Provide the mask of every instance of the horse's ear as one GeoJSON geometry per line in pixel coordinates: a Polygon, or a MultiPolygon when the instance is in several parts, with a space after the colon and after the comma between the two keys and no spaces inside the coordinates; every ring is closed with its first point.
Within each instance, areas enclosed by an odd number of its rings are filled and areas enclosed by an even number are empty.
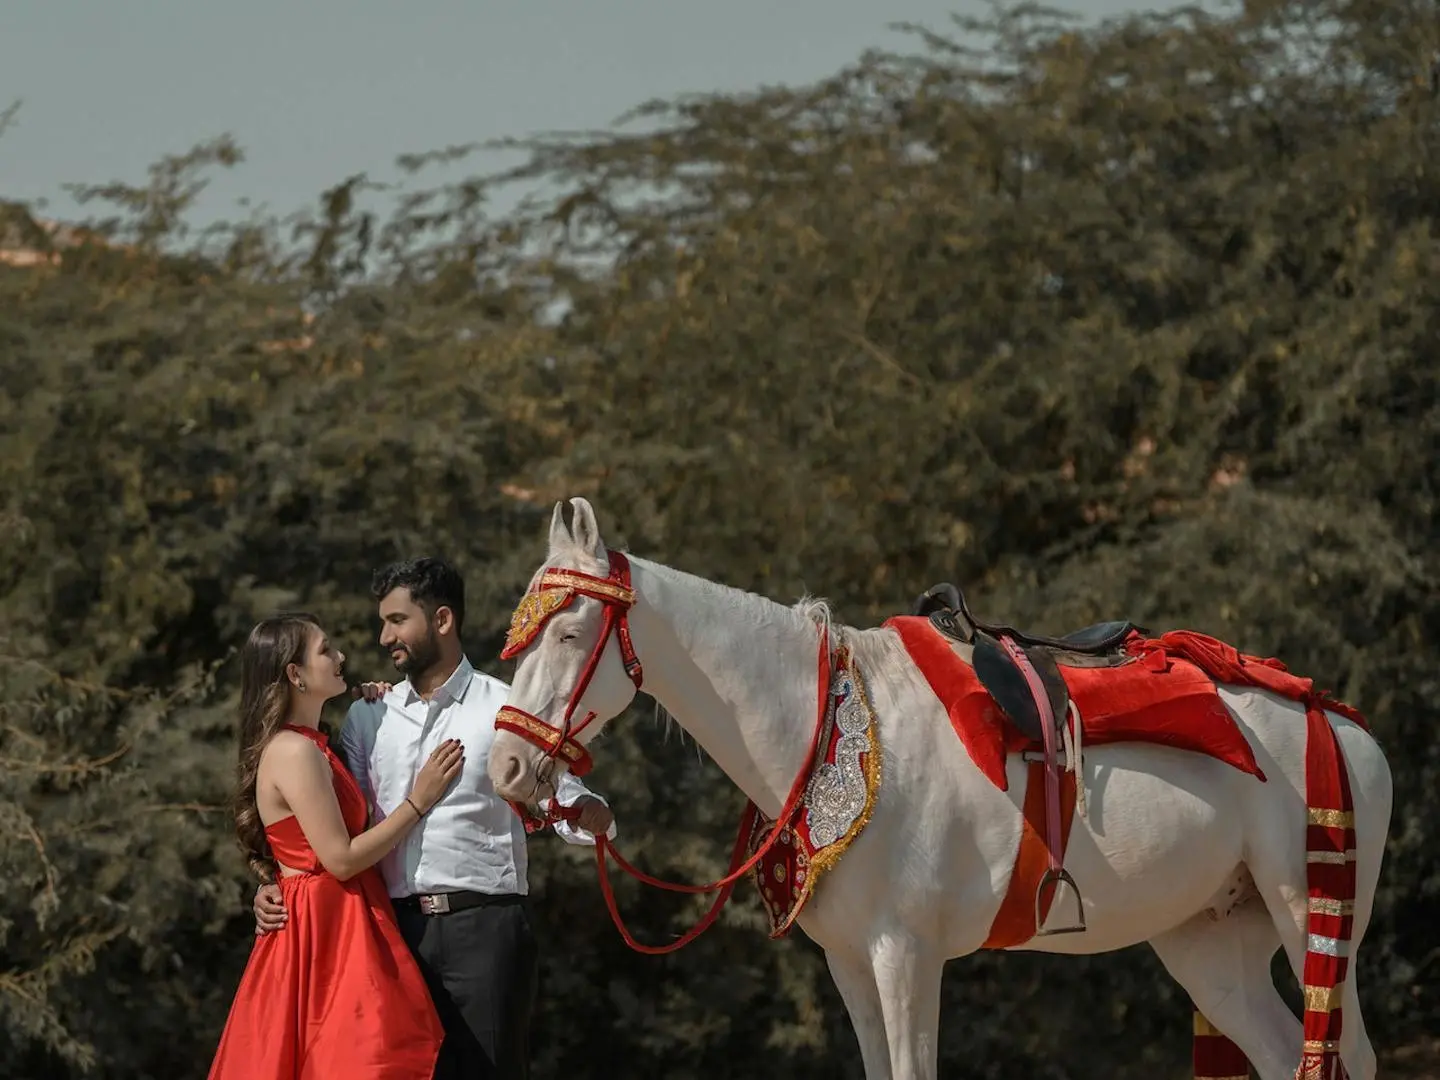
{"type": "Polygon", "coordinates": [[[598,524],[592,505],[584,497],[575,497],[570,501],[573,508],[573,538],[576,545],[585,553],[600,563],[605,563],[607,558],[606,548],[601,538],[598,524]]]}
{"type": "Polygon", "coordinates": [[[549,551],[552,556],[567,547],[573,542],[570,532],[564,521],[564,501],[557,501],[553,511],[549,534],[549,551]]]}

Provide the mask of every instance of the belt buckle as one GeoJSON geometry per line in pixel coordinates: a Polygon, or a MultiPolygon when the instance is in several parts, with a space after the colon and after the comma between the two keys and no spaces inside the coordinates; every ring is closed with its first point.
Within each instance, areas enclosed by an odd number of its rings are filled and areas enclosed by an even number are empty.
{"type": "Polygon", "coordinates": [[[447,894],[429,894],[418,897],[421,912],[426,915],[447,914],[450,909],[449,898],[447,894]]]}

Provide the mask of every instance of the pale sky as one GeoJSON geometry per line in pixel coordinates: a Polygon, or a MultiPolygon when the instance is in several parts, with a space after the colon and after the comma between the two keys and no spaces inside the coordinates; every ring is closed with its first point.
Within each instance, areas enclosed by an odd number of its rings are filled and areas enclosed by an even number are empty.
{"type": "MultiPolygon", "coordinates": [[[[312,202],[322,189],[356,171],[390,179],[396,154],[491,138],[606,126],[643,100],[682,93],[754,89],[766,84],[810,82],[833,73],[871,46],[905,48],[908,40],[887,27],[908,20],[945,31],[951,11],[983,12],[976,0],[222,0],[0,0],[0,109],[22,100],[16,124],[0,138],[0,197],[51,200],[50,212],[62,216],[72,205],[58,188],[66,181],[142,180],[147,166],[159,157],[228,131],[246,151],[248,160],[207,194],[204,215],[228,215],[242,194],[282,212],[312,202]]],[[[1111,0],[1076,0],[1063,6],[1092,18],[1169,4],[1111,0]]],[[[491,157],[480,169],[507,163],[491,157]]]]}

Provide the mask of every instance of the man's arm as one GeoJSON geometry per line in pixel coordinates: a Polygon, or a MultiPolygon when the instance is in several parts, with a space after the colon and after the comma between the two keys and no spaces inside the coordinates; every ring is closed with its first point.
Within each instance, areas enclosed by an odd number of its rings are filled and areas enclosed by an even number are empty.
{"type": "MultiPolygon", "coordinates": [[[[616,838],[617,829],[607,801],[592,792],[567,770],[561,776],[557,784],[555,800],[560,806],[571,807],[585,799],[592,800],[604,809],[604,817],[609,819],[604,834],[612,841],[616,838]]],[[[557,821],[554,826],[556,834],[567,843],[583,846],[594,846],[596,836],[590,831],[579,826],[579,822],[557,821]]]]}
{"type": "MultiPolygon", "coordinates": [[[[567,770],[561,776],[556,786],[555,805],[571,807],[583,801],[589,801],[582,811],[584,824],[603,829],[607,837],[613,841],[616,835],[614,819],[605,800],[591,792],[567,770]]],[[[595,846],[595,836],[591,830],[580,826],[581,822],[555,822],[555,831],[566,842],[583,846],[595,846]]],[[[491,675],[477,673],[477,678],[484,687],[488,702],[497,711],[506,701],[510,688],[507,683],[491,675]]],[[[494,714],[490,713],[488,722],[493,723],[494,714]]]]}
{"type": "Polygon", "coordinates": [[[378,816],[369,770],[370,751],[373,745],[380,712],[384,707],[380,702],[371,703],[362,699],[352,703],[337,739],[337,751],[356,781],[369,809],[369,815],[372,821],[378,816]]]}

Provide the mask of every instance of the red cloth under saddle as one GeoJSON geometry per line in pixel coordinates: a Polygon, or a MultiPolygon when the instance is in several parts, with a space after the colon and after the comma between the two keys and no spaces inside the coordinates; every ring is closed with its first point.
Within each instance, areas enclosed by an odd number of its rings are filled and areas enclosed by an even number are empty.
{"type": "Polygon", "coordinates": [[[1368,721],[1358,710],[1334,698],[1329,691],[1316,690],[1312,679],[1292,674],[1280,660],[1241,653],[1232,646],[1216,639],[1193,631],[1170,631],[1155,639],[1144,639],[1137,633],[1127,641],[1127,651],[1142,658],[1144,663],[1160,670],[1168,670],[1169,657],[1177,657],[1195,664],[1217,682],[1265,689],[1313,708],[1327,710],[1346,717],[1368,731],[1368,721]]]}
{"type": "MultiPolygon", "coordinates": [[[[1296,683],[1310,684],[1265,661],[1253,661],[1218,641],[1187,632],[1176,632],[1151,641],[1135,633],[1126,646],[1136,662],[1111,668],[1060,668],[1082,721],[1082,745],[1128,742],[1154,743],[1205,754],[1265,780],[1248,742],[1216,693],[1214,668],[1240,675],[1219,681],[1254,682],[1243,675],[1260,672],[1261,684],[1282,693],[1296,683]]],[[[898,616],[884,623],[896,631],[948,713],[952,726],[978,767],[1000,789],[1009,790],[1004,761],[1008,753],[1041,748],[1016,729],[995,705],[971,666],[959,657],[949,641],[924,617],[898,616]]]]}

